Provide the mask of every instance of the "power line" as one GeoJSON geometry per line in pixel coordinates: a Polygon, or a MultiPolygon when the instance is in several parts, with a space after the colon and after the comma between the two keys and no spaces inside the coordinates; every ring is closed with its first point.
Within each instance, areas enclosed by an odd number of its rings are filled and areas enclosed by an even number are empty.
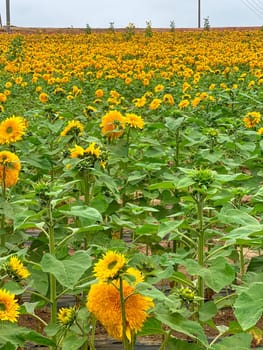
{"type": "Polygon", "coordinates": [[[253,12],[258,16],[261,18],[263,18],[263,9],[261,9],[261,6],[260,6],[254,2],[253,2],[249,0],[241,0],[245,6],[246,6],[253,12]]]}

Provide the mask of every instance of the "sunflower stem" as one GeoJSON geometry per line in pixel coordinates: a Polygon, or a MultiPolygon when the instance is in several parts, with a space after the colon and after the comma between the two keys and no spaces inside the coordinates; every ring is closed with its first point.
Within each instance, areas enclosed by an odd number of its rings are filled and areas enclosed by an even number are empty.
{"type": "Polygon", "coordinates": [[[125,305],[125,301],[123,287],[123,281],[122,277],[119,278],[120,282],[120,288],[119,286],[120,299],[121,308],[122,326],[122,332],[123,346],[123,350],[131,350],[130,347],[130,346],[126,333],[126,316],[125,305]]]}
{"type": "MultiPolygon", "coordinates": [[[[56,285],[56,279],[54,275],[50,273],[49,275],[50,287],[50,292],[51,312],[51,320],[52,324],[56,324],[57,318],[57,306],[56,285]]],[[[49,253],[54,256],[55,256],[55,244],[54,225],[52,211],[51,201],[49,201],[48,205],[48,209],[49,231],[48,229],[49,235],[49,253]]],[[[52,341],[56,342],[56,337],[54,336],[52,341]]]]}
{"type": "MultiPolygon", "coordinates": [[[[5,230],[5,215],[3,211],[1,218],[1,247],[4,248],[5,248],[6,233],[5,230]]],[[[6,173],[5,169],[6,169],[5,165],[3,165],[3,174],[2,189],[3,203],[5,203],[6,199],[6,173]]]]}

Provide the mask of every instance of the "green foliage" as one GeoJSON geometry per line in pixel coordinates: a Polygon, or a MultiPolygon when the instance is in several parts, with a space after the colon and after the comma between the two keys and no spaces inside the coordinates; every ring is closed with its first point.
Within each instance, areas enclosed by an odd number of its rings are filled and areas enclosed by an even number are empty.
{"type": "MultiPolygon", "coordinates": [[[[151,22],[147,20],[144,34],[138,33],[131,22],[119,36],[112,21],[107,33],[72,38],[62,35],[19,36],[3,38],[0,82],[8,91],[0,95],[1,122],[13,115],[23,115],[27,123],[26,132],[20,140],[0,145],[1,151],[9,149],[20,157],[22,166],[17,185],[5,189],[1,182],[0,215],[0,277],[3,288],[22,297],[21,313],[37,317],[39,307],[50,307],[51,319],[47,324],[42,320],[46,335],[1,320],[0,347],[7,349],[22,347],[28,341],[55,349],[93,349],[95,322],[85,305],[90,288],[94,282],[93,267],[108,249],[120,252],[127,257],[128,265],[142,271],[144,281],[136,285],[136,292],[152,298],[155,304],[139,335],[162,335],[161,348],[201,350],[249,349],[257,322],[262,315],[262,211],[263,207],[262,176],[262,118],[252,127],[246,127],[243,117],[252,111],[262,111],[262,66],[256,59],[261,49],[262,31],[240,34],[241,38],[210,32],[205,35],[199,33],[153,33],[151,22]],[[119,135],[121,121],[115,121],[113,126],[119,126],[111,138],[101,132],[102,117],[109,111],[115,110],[124,115],[131,113],[141,117],[144,122],[142,127],[127,124],[119,135]],[[59,299],[68,294],[77,298],[71,323],[61,324],[57,315],[59,299]],[[12,255],[17,255],[30,273],[29,277],[18,281],[7,275],[6,263],[12,255]],[[225,306],[234,312],[237,322],[224,327],[217,326],[213,320],[225,306]],[[63,137],[62,132],[73,120],[81,123],[83,130],[76,128],[63,137]],[[219,333],[209,343],[204,330],[207,324],[219,333]],[[87,155],[87,150],[94,142],[101,153],[98,159],[95,153],[87,155]],[[220,49],[213,57],[210,43],[220,43],[220,49]],[[48,96],[48,102],[41,102],[39,96],[44,91],[48,96]],[[80,154],[75,158],[71,152],[79,145],[80,154]],[[241,54],[248,46],[249,53],[242,62],[241,54]],[[235,60],[232,51],[237,46],[239,60],[235,60]],[[155,109],[151,103],[156,100],[160,105],[155,109]],[[27,301],[22,298],[26,293],[27,301]]],[[[205,18],[204,30],[210,28],[209,19],[205,18]]],[[[175,32],[175,22],[170,21],[171,32],[175,32]]],[[[91,34],[91,28],[87,25],[86,34],[91,34]]],[[[126,282],[133,283],[135,278],[127,278],[126,282]]]]}

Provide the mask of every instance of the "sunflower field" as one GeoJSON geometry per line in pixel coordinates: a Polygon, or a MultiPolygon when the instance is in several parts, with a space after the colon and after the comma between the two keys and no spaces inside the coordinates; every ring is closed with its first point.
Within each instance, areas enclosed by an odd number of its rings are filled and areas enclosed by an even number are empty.
{"type": "Polygon", "coordinates": [[[160,350],[199,350],[250,349],[252,345],[262,345],[263,329],[259,324],[263,310],[263,186],[263,30],[154,31],[149,27],[139,33],[130,25],[122,31],[107,30],[103,32],[61,33],[0,33],[0,243],[0,349],[26,349],[33,345],[65,350],[97,349],[96,326],[102,326],[110,337],[121,343],[124,350],[133,350],[143,336],[158,336],[160,350]],[[215,317],[226,308],[233,313],[233,321],[228,324],[218,324],[215,317]],[[40,326],[33,330],[22,323],[24,317],[32,317],[40,326]],[[41,318],[38,310],[49,309],[49,320],[41,318]],[[215,332],[212,338],[207,335],[208,327],[215,332]],[[71,302],[61,304],[67,295],[71,302]]]}

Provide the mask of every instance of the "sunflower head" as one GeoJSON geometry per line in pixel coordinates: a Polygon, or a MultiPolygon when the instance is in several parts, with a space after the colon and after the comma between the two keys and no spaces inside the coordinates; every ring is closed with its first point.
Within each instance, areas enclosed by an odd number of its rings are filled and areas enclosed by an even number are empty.
{"type": "Polygon", "coordinates": [[[4,321],[17,322],[17,321],[19,314],[19,306],[14,294],[12,294],[4,289],[0,289],[0,321],[4,321]]]}
{"type": "Polygon", "coordinates": [[[100,123],[102,134],[106,136],[111,140],[116,139],[122,136],[124,132],[126,122],[126,118],[119,112],[116,110],[114,110],[107,113],[102,117],[101,124],[100,123]]]}
{"type": "Polygon", "coordinates": [[[126,123],[129,127],[134,128],[143,129],[145,123],[142,117],[132,113],[127,113],[126,116],[126,123]]]}
{"type": "MultiPolygon", "coordinates": [[[[99,282],[91,286],[87,299],[86,307],[106,329],[109,335],[118,340],[123,340],[123,330],[122,313],[120,293],[116,286],[117,285],[99,282]]],[[[148,315],[148,310],[154,306],[152,298],[144,296],[137,292],[134,287],[130,286],[126,281],[123,281],[123,295],[125,302],[126,330],[126,337],[131,342],[133,335],[140,331],[148,315]]]]}
{"type": "Polygon", "coordinates": [[[117,278],[124,270],[126,266],[127,262],[127,261],[124,255],[120,253],[118,253],[114,251],[108,251],[95,265],[94,270],[94,274],[98,280],[104,281],[113,280],[117,278]]]}
{"type": "Polygon", "coordinates": [[[76,318],[76,311],[75,307],[66,307],[68,308],[63,307],[59,309],[57,316],[58,322],[63,326],[65,326],[70,327],[74,322],[76,318]]]}
{"type": "Polygon", "coordinates": [[[1,151],[0,154],[0,182],[2,186],[2,187],[6,188],[14,186],[17,183],[20,169],[21,169],[21,164],[19,159],[16,154],[13,153],[9,151],[1,151]]]}
{"type": "Polygon", "coordinates": [[[0,123],[0,144],[8,144],[16,142],[22,139],[23,136],[27,127],[27,122],[23,117],[17,116],[13,116],[4,120],[0,123]]]}
{"type": "Polygon", "coordinates": [[[30,272],[28,270],[23,264],[18,257],[14,256],[12,256],[6,264],[5,267],[5,269],[9,276],[13,278],[18,282],[29,277],[30,276],[30,272]]]}
{"type": "Polygon", "coordinates": [[[78,136],[82,135],[83,131],[84,131],[84,127],[82,123],[80,121],[76,120],[71,120],[73,121],[69,121],[67,125],[62,131],[60,134],[61,136],[72,135],[74,138],[74,136],[78,136]]]}

